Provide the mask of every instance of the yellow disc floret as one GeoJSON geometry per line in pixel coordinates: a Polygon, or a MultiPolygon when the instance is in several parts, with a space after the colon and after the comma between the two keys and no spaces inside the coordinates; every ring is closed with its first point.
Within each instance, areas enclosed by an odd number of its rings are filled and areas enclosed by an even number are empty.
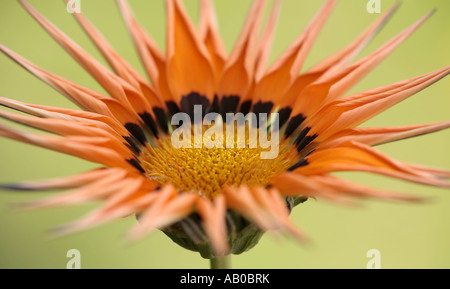
{"type": "MultiPolygon", "coordinates": [[[[208,148],[204,145],[200,147],[175,147],[170,136],[161,137],[156,144],[149,148],[141,159],[147,176],[162,185],[169,183],[175,185],[180,192],[195,192],[211,199],[222,191],[224,186],[238,186],[242,184],[260,186],[266,186],[272,177],[286,170],[295,163],[296,151],[291,149],[292,147],[283,141],[277,142],[278,148],[278,154],[272,159],[261,158],[261,153],[269,149],[263,148],[259,145],[250,148],[248,139],[251,134],[246,133],[246,146],[241,148],[236,146],[226,146],[224,137],[222,147],[216,147],[208,148]]],[[[194,128],[190,133],[194,136],[194,128]]],[[[237,136],[234,144],[237,145],[237,136]]],[[[192,145],[195,139],[192,137],[192,145]]],[[[257,131],[257,128],[250,128],[257,131]]]]}

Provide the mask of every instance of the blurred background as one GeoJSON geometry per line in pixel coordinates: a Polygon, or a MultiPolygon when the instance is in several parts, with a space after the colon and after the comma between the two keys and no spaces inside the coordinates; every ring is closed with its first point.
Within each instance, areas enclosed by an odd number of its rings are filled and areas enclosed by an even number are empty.
{"type": "MultiPolygon", "coordinates": [[[[233,268],[365,268],[370,259],[365,255],[369,249],[376,249],[381,253],[381,268],[450,268],[450,191],[359,173],[340,173],[339,176],[371,186],[405,192],[430,199],[424,204],[400,203],[368,200],[356,207],[337,205],[321,200],[310,200],[294,209],[292,217],[312,240],[306,247],[288,238],[275,239],[265,235],[259,245],[243,255],[233,256],[233,268]]],[[[0,268],[65,268],[68,261],[66,254],[69,249],[78,249],[81,253],[81,268],[208,268],[209,264],[196,253],[184,250],[159,231],[138,242],[130,244],[124,238],[125,233],[135,222],[133,216],[98,228],[57,239],[51,239],[50,229],[78,218],[94,208],[96,204],[35,211],[18,211],[13,208],[14,203],[40,198],[53,193],[17,192],[0,192],[0,268]]],[[[415,33],[354,89],[352,93],[395,82],[450,65],[450,0],[405,0],[394,17],[360,56],[366,55],[435,7],[438,11],[415,33]]],[[[104,92],[102,88],[32,19],[17,1],[0,0],[0,42],[47,70],[85,86],[104,92]]],[[[34,180],[71,175],[97,166],[69,156],[0,138],[0,183],[24,180],[34,180]]],[[[393,126],[450,120],[450,78],[448,77],[368,122],[365,126],[393,126]]],[[[316,42],[306,64],[307,68],[343,47],[380,15],[366,12],[367,0],[347,0],[340,1],[316,42]]],[[[69,101],[20,67],[4,55],[0,55],[0,95],[26,102],[63,107],[74,107],[69,101]]],[[[378,147],[382,151],[399,160],[450,169],[450,130],[378,147]]],[[[122,56],[144,74],[131,41],[114,0],[81,0],[81,10],[102,32],[122,56]]],[[[272,61],[281,54],[303,29],[324,1],[285,0],[272,55],[272,61]]],[[[100,61],[106,64],[61,0],[28,0],[31,4],[100,61]]],[[[251,1],[247,0],[215,0],[221,33],[227,48],[231,50],[243,24],[251,1]]],[[[139,20],[161,47],[165,47],[165,17],[163,1],[129,0],[139,20]]],[[[197,22],[199,9],[198,0],[184,0],[190,15],[197,22]]],[[[382,11],[387,10],[395,1],[381,0],[382,11]]]]}

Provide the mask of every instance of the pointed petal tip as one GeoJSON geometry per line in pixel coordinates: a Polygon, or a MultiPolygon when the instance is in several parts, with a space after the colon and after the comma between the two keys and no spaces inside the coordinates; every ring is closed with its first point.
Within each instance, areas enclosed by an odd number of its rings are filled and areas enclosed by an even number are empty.
{"type": "Polygon", "coordinates": [[[83,230],[77,226],[76,222],[71,222],[73,223],[69,223],[57,226],[46,230],[47,232],[47,236],[48,236],[50,240],[54,240],[62,238],[80,231],[83,230]]]}
{"type": "Polygon", "coordinates": [[[7,184],[0,184],[0,190],[3,190],[4,192],[13,191],[35,191],[38,189],[21,184],[9,183],[7,184]]]}
{"type": "Polygon", "coordinates": [[[138,242],[144,238],[146,236],[150,234],[157,229],[153,228],[147,229],[144,230],[139,224],[133,228],[126,233],[126,238],[130,244],[138,242]]]}

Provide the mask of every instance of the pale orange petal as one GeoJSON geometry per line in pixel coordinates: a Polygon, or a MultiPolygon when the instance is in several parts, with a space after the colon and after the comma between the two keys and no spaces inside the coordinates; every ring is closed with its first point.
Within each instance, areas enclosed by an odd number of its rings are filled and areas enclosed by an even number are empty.
{"type": "Polygon", "coordinates": [[[197,211],[201,218],[205,230],[211,242],[215,255],[218,256],[225,255],[229,253],[229,248],[227,240],[226,211],[227,208],[225,198],[223,195],[219,195],[212,201],[207,199],[201,198],[198,199],[196,205],[197,211]]]}
{"type": "Polygon", "coordinates": [[[383,60],[421,26],[433,13],[430,12],[412,25],[394,37],[384,45],[368,56],[349,66],[329,74],[321,78],[304,89],[296,102],[292,114],[297,115],[302,113],[305,115],[310,115],[318,109],[324,103],[331,101],[341,96],[361,80],[383,60]]]}
{"type": "MultiPolygon", "coordinates": [[[[208,52],[205,46],[183,8],[181,2],[177,0],[167,0],[167,25],[168,29],[167,42],[167,78],[174,100],[180,105],[182,97],[195,92],[205,97],[212,103],[215,93],[215,78],[213,69],[210,61],[208,52]]],[[[192,104],[188,103],[189,109],[192,104]]]]}
{"type": "Polygon", "coordinates": [[[210,58],[214,69],[216,80],[216,87],[218,87],[225,65],[227,57],[227,53],[219,33],[218,28],[217,18],[214,9],[214,3],[210,0],[201,0],[201,7],[200,26],[199,31],[200,37],[204,42],[209,53],[210,58]]]}
{"type": "Polygon", "coordinates": [[[355,127],[378,114],[425,88],[446,76],[450,73],[450,66],[418,77],[410,79],[386,86],[380,87],[337,100],[325,106],[311,118],[307,125],[312,127],[311,135],[318,132],[319,136],[318,140],[322,140],[329,135],[336,133],[345,129],[355,127]]]}
{"type": "Polygon", "coordinates": [[[112,167],[131,168],[130,164],[126,162],[125,158],[118,152],[108,147],[108,139],[98,137],[94,138],[82,139],[74,137],[66,137],[64,138],[40,135],[13,129],[0,124],[0,136],[6,137],[30,144],[50,149],[56,151],[75,156],[86,160],[112,167]]]}
{"type": "Polygon", "coordinates": [[[354,142],[348,142],[334,148],[316,151],[307,157],[308,165],[296,169],[295,172],[308,176],[313,175],[318,175],[331,172],[342,171],[358,171],[375,173],[409,181],[429,185],[443,187],[450,187],[450,182],[443,181],[428,172],[413,168],[404,163],[392,159],[368,146],[354,142]]]}
{"type": "Polygon", "coordinates": [[[316,16],[301,35],[297,39],[279,58],[256,85],[254,92],[254,102],[263,102],[273,101],[274,95],[283,95],[285,92],[297,77],[310,50],[316,38],[325,22],[328,18],[338,0],[328,0],[323,6],[316,16]]]}
{"type": "Polygon", "coordinates": [[[281,12],[282,4],[282,0],[275,0],[272,7],[268,22],[266,25],[260,44],[258,46],[258,51],[256,55],[255,68],[255,76],[254,78],[257,83],[260,80],[265,72],[267,64],[273,44],[276,28],[281,12]]]}
{"type": "Polygon", "coordinates": [[[219,100],[225,97],[244,97],[249,89],[253,78],[255,65],[259,25],[263,14],[265,4],[266,0],[254,0],[243,29],[227,61],[221,81],[219,89],[219,100]]]}
{"type": "Polygon", "coordinates": [[[277,101],[282,107],[287,106],[292,106],[295,101],[303,89],[325,75],[325,74],[339,69],[346,65],[357,56],[362,49],[372,40],[377,33],[391,17],[400,5],[397,3],[381,16],[371,25],[357,38],[351,43],[343,49],[329,57],[297,77],[287,92],[277,101]]]}
{"type": "Polygon", "coordinates": [[[370,127],[347,129],[338,132],[319,144],[319,147],[324,149],[337,146],[342,143],[350,141],[354,141],[372,146],[379,145],[405,139],[431,133],[450,128],[450,121],[435,123],[418,125],[395,127],[370,127]]]}

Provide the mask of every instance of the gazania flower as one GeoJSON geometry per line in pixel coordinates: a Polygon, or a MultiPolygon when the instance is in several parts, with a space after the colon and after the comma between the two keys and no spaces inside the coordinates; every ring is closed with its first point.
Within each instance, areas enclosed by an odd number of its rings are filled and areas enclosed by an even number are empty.
{"type": "MultiPolygon", "coordinates": [[[[364,122],[434,83],[450,73],[449,66],[416,77],[351,95],[345,95],[354,86],[427,20],[429,13],[370,54],[357,61],[352,61],[388,20],[396,8],[391,8],[345,48],[306,71],[301,73],[306,56],[338,0],[327,1],[303,32],[275,62],[267,66],[282,1],[274,1],[267,24],[262,25],[265,0],[254,1],[243,29],[231,53],[227,54],[219,34],[212,1],[201,0],[200,25],[195,27],[179,0],[167,0],[167,45],[164,53],[139,24],[125,0],[117,0],[150,82],[142,76],[116,52],[95,27],[82,14],[74,13],[76,18],[110,65],[111,70],[91,56],[25,1],[20,2],[46,31],[104,88],[108,95],[89,89],[43,69],[3,45],[0,51],[79,106],[80,110],[32,104],[1,97],[0,105],[24,114],[6,110],[0,111],[2,118],[45,131],[53,135],[33,133],[0,123],[1,136],[75,156],[99,164],[100,168],[73,176],[42,181],[4,185],[3,188],[18,190],[44,190],[69,189],[69,191],[26,204],[29,209],[77,204],[102,199],[102,205],[81,219],[58,228],[57,233],[70,233],[90,228],[125,216],[136,215],[138,221],[128,234],[135,240],[159,228],[178,244],[220,264],[222,256],[242,253],[256,245],[263,232],[283,232],[303,242],[305,236],[289,219],[290,209],[311,197],[345,204],[356,198],[379,198],[389,200],[417,201],[421,198],[368,187],[335,177],[331,173],[345,171],[363,171],[432,186],[450,188],[449,171],[394,160],[372,147],[378,145],[437,131],[450,127],[450,121],[437,123],[387,128],[359,127],[364,122]],[[268,123],[245,122],[243,127],[233,126],[231,134],[236,145],[239,129],[247,129],[243,147],[206,147],[202,137],[199,147],[180,148],[173,144],[173,134],[181,124],[173,122],[173,117],[181,112],[192,118],[196,112],[196,105],[201,108],[200,114],[216,113],[214,123],[226,122],[227,113],[270,114],[268,123]],[[252,132],[259,136],[268,131],[272,141],[276,138],[279,153],[273,158],[260,158],[268,149],[259,143],[255,148],[249,145],[252,132]]],[[[191,129],[182,132],[194,135],[197,129],[203,138],[212,124],[193,120],[191,129]]]]}

